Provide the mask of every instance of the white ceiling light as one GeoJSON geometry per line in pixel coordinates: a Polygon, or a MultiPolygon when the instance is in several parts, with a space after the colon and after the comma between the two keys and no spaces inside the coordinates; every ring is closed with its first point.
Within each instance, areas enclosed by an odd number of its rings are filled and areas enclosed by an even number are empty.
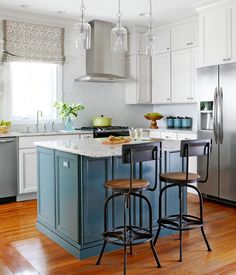
{"type": "Polygon", "coordinates": [[[81,11],[81,21],[77,23],[74,25],[75,33],[75,41],[76,47],[79,47],[80,44],[82,44],[84,49],[86,50],[91,48],[91,27],[89,23],[85,22],[84,18],[85,16],[85,8],[84,1],[82,0],[80,9],[81,11]]]}
{"type": "Polygon", "coordinates": [[[156,37],[153,33],[152,27],[153,23],[152,16],[152,0],[149,0],[150,8],[149,12],[148,27],[147,31],[144,35],[143,37],[144,41],[144,54],[147,55],[155,55],[157,51],[157,41],[156,37]]]}
{"type": "Polygon", "coordinates": [[[113,52],[126,52],[127,50],[127,29],[121,25],[121,18],[122,16],[120,4],[121,0],[118,0],[118,11],[117,15],[118,19],[117,24],[112,30],[111,33],[111,48],[113,52]]]}

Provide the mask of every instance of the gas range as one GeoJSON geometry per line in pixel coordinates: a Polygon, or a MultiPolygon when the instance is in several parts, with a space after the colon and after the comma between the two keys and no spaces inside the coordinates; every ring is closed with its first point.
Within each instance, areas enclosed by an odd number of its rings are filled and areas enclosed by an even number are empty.
{"type": "Polygon", "coordinates": [[[93,131],[94,138],[105,137],[109,137],[110,135],[117,136],[128,136],[129,134],[129,127],[125,126],[109,126],[105,127],[84,127],[80,128],[80,130],[93,131]]]}

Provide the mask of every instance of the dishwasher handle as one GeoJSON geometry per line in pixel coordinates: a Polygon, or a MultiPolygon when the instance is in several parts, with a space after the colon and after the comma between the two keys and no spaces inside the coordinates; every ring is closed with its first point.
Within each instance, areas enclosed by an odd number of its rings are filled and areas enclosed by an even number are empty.
{"type": "Polygon", "coordinates": [[[15,139],[0,139],[0,144],[11,143],[15,141],[15,139]]]}

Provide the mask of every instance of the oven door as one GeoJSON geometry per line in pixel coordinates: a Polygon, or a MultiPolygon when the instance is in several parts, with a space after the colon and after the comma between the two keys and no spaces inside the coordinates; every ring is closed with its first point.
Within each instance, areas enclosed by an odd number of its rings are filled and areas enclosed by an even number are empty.
{"type": "Polygon", "coordinates": [[[129,136],[129,131],[127,130],[118,130],[116,131],[95,131],[94,136],[96,138],[101,138],[108,137],[112,135],[113,136],[129,136]]]}

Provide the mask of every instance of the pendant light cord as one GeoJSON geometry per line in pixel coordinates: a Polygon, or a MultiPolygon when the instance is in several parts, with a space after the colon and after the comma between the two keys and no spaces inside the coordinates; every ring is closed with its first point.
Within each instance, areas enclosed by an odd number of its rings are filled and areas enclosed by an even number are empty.
{"type": "Polygon", "coordinates": [[[152,0],[149,0],[149,5],[150,9],[149,14],[149,23],[148,21],[149,34],[152,34],[152,0]]]}
{"type": "Polygon", "coordinates": [[[81,13],[82,25],[84,23],[84,19],[85,9],[84,0],[82,0],[81,3],[81,8],[80,6],[81,13]]]}
{"type": "Polygon", "coordinates": [[[118,11],[117,15],[118,19],[118,26],[121,26],[121,19],[122,15],[121,10],[121,0],[118,0],[118,11]]]}

